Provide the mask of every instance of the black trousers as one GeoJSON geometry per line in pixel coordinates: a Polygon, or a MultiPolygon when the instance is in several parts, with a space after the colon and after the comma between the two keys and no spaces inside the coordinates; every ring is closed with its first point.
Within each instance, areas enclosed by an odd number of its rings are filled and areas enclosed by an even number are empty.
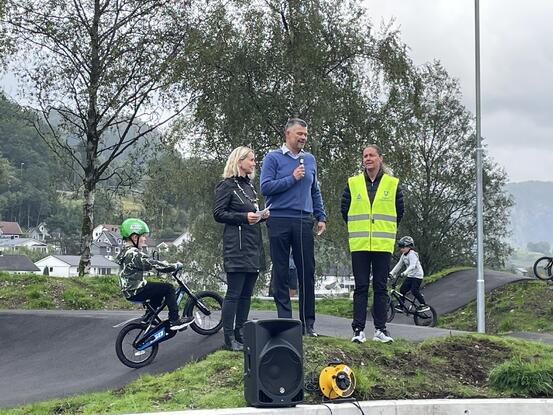
{"type": "Polygon", "coordinates": [[[313,227],[315,220],[311,217],[307,216],[303,218],[292,218],[270,217],[267,222],[271,256],[274,271],[273,288],[273,296],[277,310],[278,318],[292,318],[292,310],[289,292],[289,256],[291,247],[294,261],[296,266],[298,278],[299,314],[304,328],[312,328],[315,321],[315,265],[313,227]]]}
{"type": "Polygon", "coordinates": [[[144,301],[149,299],[152,306],[155,308],[159,307],[165,297],[168,310],[169,310],[169,320],[173,321],[179,319],[179,312],[176,300],[176,296],[174,287],[170,283],[154,282],[147,282],[145,286],[134,296],[128,299],[132,301],[144,301]]]}
{"type": "Polygon", "coordinates": [[[424,297],[420,291],[420,286],[422,282],[422,279],[416,278],[406,278],[402,284],[400,288],[400,293],[403,295],[407,294],[410,291],[417,300],[422,305],[426,304],[424,297]]]}
{"type": "Polygon", "coordinates": [[[389,273],[391,254],[387,252],[380,252],[359,251],[351,253],[352,257],[352,265],[355,282],[353,301],[353,316],[352,329],[357,329],[364,330],[366,322],[367,312],[369,281],[372,270],[373,282],[373,316],[375,329],[386,330],[386,324],[387,306],[389,299],[387,288],[387,280],[389,273]]]}
{"type": "Polygon", "coordinates": [[[251,299],[256,281],[259,273],[233,272],[234,273],[227,273],[227,291],[223,302],[222,313],[223,329],[225,334],[229,335],[234,333],[234,329],[241,329],[246,321],[250,310],[251,299]]]}

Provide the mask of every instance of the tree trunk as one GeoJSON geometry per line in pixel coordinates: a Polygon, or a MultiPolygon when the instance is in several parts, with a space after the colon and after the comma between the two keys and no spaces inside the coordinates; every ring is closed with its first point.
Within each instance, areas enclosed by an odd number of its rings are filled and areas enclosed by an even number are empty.
{"type": "Polygon", "coordinates": [[[89,273],[91,264],[91,245],[93,237],[92,232],[93,232],[94,214],[95,183],[96,182],[87,177],[85,184],[83,207],[83,213],[81,233],[81,238],[80,251],[81,257],[78,270],[79,274],[81,277],[89,273]]]}

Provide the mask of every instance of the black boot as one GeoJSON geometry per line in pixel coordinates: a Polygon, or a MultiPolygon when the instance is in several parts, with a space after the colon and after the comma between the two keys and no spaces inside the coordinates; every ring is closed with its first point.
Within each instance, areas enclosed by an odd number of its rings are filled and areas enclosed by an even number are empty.
{"type": "Polygon", "coordinates": [[[243,329],[241,328],[235,328],[234,332],[235,340],[240,343],[242,344],[244,343],[243,336],[243,329]]]}
{"type": "Polygon", "coordinates": [[[243,351],[243,345],[237,341],[236,340],[234,334],[227,334],[225,333],[224,335],[225,349],[233,351],[243,351]]]}

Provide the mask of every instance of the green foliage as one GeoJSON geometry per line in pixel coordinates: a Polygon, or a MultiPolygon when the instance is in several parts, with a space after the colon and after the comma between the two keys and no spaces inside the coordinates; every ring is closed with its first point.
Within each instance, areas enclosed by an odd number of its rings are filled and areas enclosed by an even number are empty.
{"type": "Polygon", "coordinates": [[[54,277],[32,274],[12,274],[0,273],[0,308],[11,309],[129,309],[134,307],[132,303],[127,301],[120,292],[118,278],[114,276],[75,277],[67,278],[54,277]]]}
{"type": "MultiPolygon", "coordinates": [[[[551,397],[551,356],[553,347],[533,342],[500,339],[489,336],[470,335],[433,338],[418,344],[399,340],[391,344],[368,342],[361,345],[353,344],[347,339],[325,337],[304,339],[304,369],[307,381],[312,379],[317,386],[319,372],[336,358],[352,367],[357,380],[357,387],[353,396],[358,400],[377,399],[479,398],[526,396],[531,397],[551,397]],[[530,362],[536,358],[536,364],[516,362],[530,362]]],[[[246,405],[243,395],[243,354],[226,351],[216,351],[200,361],[191,363],[171,372],[155,376],[147,374],[119,389],[63,398],[0,410],[1,415],[40,415],[48,413],[79,414],[107,414],[175,411],[179,410],[242,407],[246,405]]],[[[316,391],[306,391],[306,403],[321,403],[321,395],[316,391]]]]}
{"type": "MultiPolygon", "coordinates": [[[[440,63],[436,62],[418,68],[407,88],[397,89],[390,100],[386,126],[394,143],[394,171],[401,180],[404,191],[406,212],[400,227],[401,233],[413,236],[416,242],[422,265],[427,273],[456,264],[474,264],[474,241],[476,237],[474,180],[476,176],[475,163],[467,163],[467,155],[473,156],[475,149],[475,142],[472,116],[463,105],[458,82],[451,78],[440,63]]],[[[486,157],[484,163],[486,255],[486,263],[491,267],[502,267],[510,252],[506,243],[508,218],[505,213],[513,203],[505,192],[506,174],[486,157]]]]}
{"type": "Polygon", "coordinates": [[[176,51],[182,49],[186,42],[190,15],[189,3],[164,1],[94,2],[66,0],[46,3],[35,0],[22,0],[11,4],[1,25],[23,53],[18,58],[27,62],[20,76],[28,82],[26,91],[40,109],[40,116],[47,120],[47,127],[35,120],[34,126],[41,137],[55,154],[66,163],[79,178],[82,185],[83,197],[79,274],[83,276],[90,266],[90,248],[94,223],[95,192],[100,182],[114,180],[116,186],[134,183],[133,179],[143,159],[136,153],[125,167],[114,162],[124,154],[128,154],[140,142],[158,140],[155,129],[163,125],[186,107],[177,96],[169,93],[171,80],[167,79],[176,51]],[[170,96],[170,100],[159,105],[161,100],[170,96]],[[36,58],[30,61],[26,58],[29,53],[36,58]]]}
{"type": "MultiPolygon", "coordinates": [[[[551,317],[553,312],[553,284],[537,281],[519,281],[494,290],[486,294],[486,332],[491,333],[504,333],[521,331],[530,332],[543,332],[553,334],[553,321],[551,317]]],[[[438,326],[455,329],[475,331],[476,327],[476,305],[474,301],[461,308],[445,315],[440,316],[438,326]]]]}
{"type": "Polygon", "coordinates": [[[553,360],[550,356],[546,358],[526,360],[521,359],[517,359],[503,363],[491,371],[490,376],[490,383],[493,388],[499,391],[508,393],[512,396],[527,397],[548,397],[553,395],[553,360]]]}
{"type": "MultiPolygon", "coordinates": [[[[255,151],[259,161],[266,152],[282,144],[282,129],[288,117],[298,116],[308,120],[310,135],[307,148],[318,159],[318,175],[329,219],[327,232],[317,240],[318,268],[349,265],[345,227],[340,217],[339,200],[348,177],[358,170],[362,146],[367,140],[388,143],[379,123],[381,83],[383,77],[388,84],[403,82],[411,66],[405,49],[395,32],[385,30],[377,35],[364,10],[357,2],[318,0],[283,2],[271,1],[264,2],[236,2],[229,4],[206,2],[201,9],[205,19],[193,29],[192,42],[180,58],[180,71],[177,76],[185,77],[192,89],[201,93],[193,108],[193,117],[181,120],[170,137],[204,158],[215,158],[222,164],[232,149],[248,143],[255,151]],[[196,144],[198,135],[205,138],[201,147],[196,144]]],[[[202,191],[211,193],[213,188],[203,185],[202,191]]]]}
{"type": "Polygon", "coordinates": [[[63,296],[63,300],[68,307],[72,309],[96,309],[100,308],[101,303],[98,299],[91,294],[87,294],[78,287],[66,289],[63,296]]]}
{"type": "Polygon", "coordinates": [[[33,117],[33,113],[24,109],[10,100],[0,91],[0,219],[8,221],[17,221],[22,226],[35,226],[51,212],[52,206],[50,182],[51,175],[56,174],[59,170],[59,166],[50,158],[48,148],[40,139],[30,122],[33,117]]]}

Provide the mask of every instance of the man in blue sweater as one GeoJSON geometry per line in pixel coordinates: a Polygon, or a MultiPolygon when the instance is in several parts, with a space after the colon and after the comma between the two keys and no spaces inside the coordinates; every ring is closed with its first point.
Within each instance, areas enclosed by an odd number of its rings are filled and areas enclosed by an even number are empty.
{"type": "Polygon", "coordinates": [[[285,142],[282,147],[267,154],[263,161],[260,180],[261,191],[265,198],[266,206],[270,206],[271,214],[267,222],[272,263],[275,274],[273,281],[273,295],[279,318],[292,318],[292,312],[288,283],[289,261],[290,246],[297,270],[299,290],[299,311],[305,335],[318,336],[314,329],[315,315],[315,277],[314,238],[313,233],[314,223],[317,222],[317,235],[321,235],[326,229],[326,216],[317,177],[316,161],[313,155],[303,150],[307,139],[307,125],[305,121],[295,118],[289,120],[285,127],[285,142]]]}

